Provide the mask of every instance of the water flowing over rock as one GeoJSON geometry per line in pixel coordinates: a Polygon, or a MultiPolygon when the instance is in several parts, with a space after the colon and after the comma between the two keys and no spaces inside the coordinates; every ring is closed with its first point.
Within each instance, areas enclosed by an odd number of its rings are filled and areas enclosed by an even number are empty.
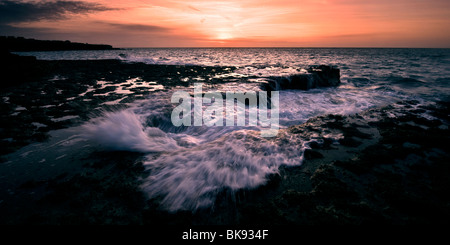
{"type": "Polygon", "coordinates": [[[312,66],[307,69],[307,73],[302,73],[296,74],[286,77],[272,77],[267,80],[267,83],[262,83],[262,89],[269,91],[275,91],[289,89],[303,90],[307,90],[320,87],[327,87],[338,86],[340,83],[340,69],[331,66],[321,65],[319,66],[312,66]]]}

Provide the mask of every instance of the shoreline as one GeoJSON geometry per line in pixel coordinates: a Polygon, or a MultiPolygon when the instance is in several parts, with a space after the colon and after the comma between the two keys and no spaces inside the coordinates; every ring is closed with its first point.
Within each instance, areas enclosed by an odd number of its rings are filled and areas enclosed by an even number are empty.
{"type": "MultiPolygon", "coordinates": [[[[188,211],[168,212],[161,207],[158,198],[147,200],[140,190],[141,180],[148,174],[142,164],[143,154],[123,151],[94,151],[77,163],[79,169],[75,171],[62,170],[51,177],[34,176],[5,191],[0,203],[0,224],[40,224],[63,225],[77,224],[184,225],[336,225],[393,224],[407,225],[416,224],[448,224],[450,219],[449,176],[450,149],[447,143],[450,139],[450,103],[443,101],[421,106],[417,101],[401,101],[392,104],[367,110],[353,115],[325,115],[314,117],[302,124],[283,129],[279,136],[271,140],[282,146],[314,138],[320,140],[310,144],[304,155],[305,161],[299,166],[281,166],[278,174],[268,176],[267,184],[251,190],[240,190],[236,192],[226,189],[221,192],[212,209],[199,209],[194,212],[188,211]],[[336,141],[329,139],[328,134],[342,134],[341,138],[336,141]]],[[[110,108],[124,108],[142,96],[151,95],[150,91],[133,90],[133,95],[116,93],[128,89],[145,81],[159,81],[157,90],[164,91],[165,86],[191,86],[181,78],[206,78],[232,72],[234,68],[166,65],[148,65],[141,63],[126,63],[119,60],[67,61],[29,61],[38,66],[22,83],[2,86],[0,106],[4,112],[1,119],[2,164],[6,164],[8,155],[27,145],[48,141],[48,132],[79,125],[106,107],[105,102],[119,101],[110,108]],[[131,85],[121,84],[125,81],[131,85]]],[[[224,82],[223,78],[209,81],[215,83],[224,82]]]]}
{"type": "MultiPolygon", "coordinates": [[[[201,78],[207,81],[210,76],[225,74],[232,72],[234,68],[230,67],[211,67],[168,65],[152,65],[141,63],[128,63],[118,60],[93,60],[73,61],[69,60],[55,61],[34,60],[25,57],[29,62],[22,63],[24,57],[20,57],[17,62],[23,64],[16,69],[6,70],[3,74],[6,78],[0,89],[0,108],[3,112],[0,118],[0,127],[4,129],[0,131],[0,162],[2,162],[2,156],[31,143],[44,141],[48,138],[47,131],[78,125],[83,122],[109,108],[115,109],[124,108],[130,103],[157,90],[164,91],[165,87],[188,86],[194,82],[187,82],[182,79],[201,78]],[[146,84],[155,89],[139,89],[142,84],[146,84]],[[101,80],[106,86],[96,83],[101,80]],[[73,116],[70,118],[64,118],[69,115],[73,116]]],[[[208,81],[212,83],[224,82],[225,79],[214,78],[208,81]]],[[[16,61],[10,64],[15,66],[16,61]]]]}
{"type": "Polygon", "coordinates": [[[193,212],[185,211],[167,212],[160,206],[158,198],[147,200],[139,187],[146,174],[142,164],[143,154],[122,151],[94,152],[81,162],[79,172],[63,172],[52,178],[40,179],[36,177],[19,185],[15,192],[20,199],[12,203],[0,202],[1,207],[10,206],[1,224],[50,224],[54,225],[83,224],[185,225],[362,225],[385,224],[410,225],[416,224],[448,224],[450,216],[448,192],[450,187],[448,180],[450,156],[450,149],[447,143],[450,139],[449,120],[450,103],[442,103],[419,107],[413,112],[404,108],[417,105],[417,101],[403,101],[392,105],[376,108],[352,115],[326,115],[315,117],[300,125],[292,126],[285,130],[274,140],[280,144],[290,144],[313,137],[323,139],[322,143],[313,143],[304,155],[305,159],[300,166],[281,166],[278,174],[270,175],[266,184],[255,189],[232,191],[224,189],[216,200],[213,209],[205,208],[193,212]],[[331,132],[342,133],[343,137],[336,142],[323,137],[331,132]],[[426,120],[421,116],[424,110],[436,116],[436,120],[426,120]],[[396,119],[390,114],[399,114],[396,119]]]}

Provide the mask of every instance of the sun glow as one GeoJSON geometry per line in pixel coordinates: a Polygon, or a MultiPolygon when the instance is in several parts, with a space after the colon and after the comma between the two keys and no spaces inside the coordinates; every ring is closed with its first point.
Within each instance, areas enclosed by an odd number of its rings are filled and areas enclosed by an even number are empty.
{"type": "Polygon", "coordinates": [[[218,31],[218,35],[217,33],[216,39],[221,40],[228,40],[233,38],[233,36],[230,32],[226,31],[218,31]]]}
{"type": "Polygon", "coordinates": [[[81,7],[74,8],[70,2],[51,1],[48,6],[54,6],[55,10],[31,2],[42,2],[38,0],[23,4],[0,4],[4,9],[0,16],[9,16],[0,19],[0,34],[29,37],[41,39],[67,40],[92,43],[106,43],[118,47],[165,47],[240,46],[343,47],[449,47],[450,32],[446,31],[450,26],[450,2],[446,0],[412,1],[404,0],[392,1],[388,0],[372,1],[305,0],[301,1],[291,0],[219,0],[215,1],[199,0],[192,0],[188,2],[177,0],[155,0],[151,1],[133,0],[128,1],[116,0],[82,0],[76,1],[81,7]],[[24,15],[6,15],[19,6],[29,6],[34,12],[28,17],[24,15]]]}

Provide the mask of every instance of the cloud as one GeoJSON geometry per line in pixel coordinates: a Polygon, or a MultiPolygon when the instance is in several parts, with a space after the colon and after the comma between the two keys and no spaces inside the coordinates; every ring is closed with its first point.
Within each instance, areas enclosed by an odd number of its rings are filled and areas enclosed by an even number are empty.
{"type": "MultiPolygon", "coordinates": [[[[89,28],[85,28],[82,30],[80,30],[76,33],[81,33],[88,34],[85,36],[96,35],[106,35],[106,33],[111,33],[115,35],[119,33],[135,34],[140,33],[144,35],[147,34],[156,34],[160,35],[164,34],[169,35],[174,28],[170,28],[154,25],[132,24],[113,23],[105,22],[95,21],[89,23],[89,28]]],[[[0,24],[0,33],[9,35],[14,36],[31,36],[35,38],[54,38],[55,35],[64,37],[63,33],[64,34],[72,36],[76,34],[57,27],[15,27],[8,25],[0,24]]]]}
{"type": "Polygon", "coordinates": [[[169,28],[155,25],[134,24],[111,23],[101,22],[100,22],[99,22],[109,27],[126,31],[130,31],[147,32],[164,32],[169,31],[173,28],[169,28]]]}
{"type": "Polygon", "coordinates": [[[379,32],[377,33],[361,33],[343,34],[332,35],[316,36],[319,38],[326,38],[337,39],[356,38],[371,38],[376,37],[382,35],[391,35],[394,33],[390,32],[379,32]]]}
{"type": "Polygon", "coordinates": [[[45,20],[54,20],[63,19],[70,14],[84,14],[102,11],[115,10],[99,4],[79,1],[44,1],[34,2],[12,1],[0,1],[0,24],[9,24],[45,20]]]}
{"type": "Polygon", "coordinates": [[[188,5],[188,9],[189,8],[195,11],[202,12],[200,10],[190,5],[188,5]]]}
{"type": "Polygon", "coordinates": [[[23,27],[17,28],[19,27],[14,27],[7,25],[1,25],[0,23],[0,31],[1,35],[15,36],[19,36],[33,38],[34,38],[48,39],[53,37],[51,35],[55,30],[51,28],[45,28],[23,27]]]}

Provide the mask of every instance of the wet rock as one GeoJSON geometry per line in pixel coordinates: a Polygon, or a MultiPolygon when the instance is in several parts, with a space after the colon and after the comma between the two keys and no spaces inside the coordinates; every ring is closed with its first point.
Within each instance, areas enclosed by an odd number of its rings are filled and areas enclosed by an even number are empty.
{"type": "Polygon", "coordinates": [[[0,73],[2,77],[0,85],[0,88],[7,87],[14,85],[18,83],[31,80],[34,76],[42,74],[43,72],[37,64],[35,57],[31,56],[21,56],[9,53],[9,52],[0,48],[0,63],[2,64],[0,67],[0,73]]]}
{"type": "Polygon", "coordinates": [[[323,155],[319,152],[314,150],[308,149],[306,149],[304,153],[304,155],[305,159],[309,160],[310,159],[314,159],[323,158],[323,155]]]}
{"type": "Polygon", "coordinates": [[[277,91],[286,89],[307,90],[315,88],[323,87],[327,87],[338,86],[340,83],[340,70],[336,68],[329,66],[323,65],[318,66],[313,66],[308,69],[308,73],[295,74],[288,77],[273,77],[268,79],[267,83],[263,83],[262,86],[263,90],[272,91],[277,91]]]}
{"type": "Polygon", "coordinates": [[[315,142],[312,142],[308,145],[313,149],[318,149],[322,148],[321,144],[319,142],[313,141],[315,142]]]}
{"type": "Polygon", "coordinates": [[[357,140],[352,137],[346,137],[344,138],[339,140],[339,143],[342,145],[350,147],[357,147],[362,144],[362,142],[357,140]]]}
{"type": "Polygon", "coordinates": [[[312,201],[311,194],[307,192],[301,192],[291,189],[289,189],[282,193],[282,198],[287,202],[289,206],[297,206],[301,208],[302,209],[312,208],[314,207],[314,203],[310,201],[312,201]]]}
{"type": "Polygon", "coordinates": [[[313,66],[308,69],[308,72],[315,75],[318,79],[317,80],[316,79],[317,87],[321,87],[338,86],[340,83],[340,70],[337,68],[332,67],[332,66],[321,65],[319,66],[313,66]]]}
{"type": "Polygon", "coordinates": [[[403,146],[404,148],[419,149],[421,146],[420,145],[411,143],[409,142],[405,142],[404,144],[403,142],[403,146]]]}
{"type": "MultiPolygon", "coordinates": [[[[0,48],[0,60],[4,65],[0,66],[0,73],[2,77],[0,84],[0,91],[4,99],[0,99],[0,108],[2,112],[0,116],[0,155],[4,155],[35,141],[43,141],[48,138],[48,131],[77,125],[93,116],[97,116],[101,113],[101,109],[118,109],[126,107],[125,103],[129,103],[141,97],[136,96],[151,93],[146,87],[140,87],[129,89],[135,93],[129,95],[116,93],[118,86],[130,79],[137,78],[143,81],[158,81],[166,87],[175,86],[188,86],[197,80],[191,79],[200,77],[206,80],[217,75],[232,72],[236,67],[211,67],[189,66],[188,70],[186,66],[164,65],[150,65],[142,63],[127,63],[117,60],[73,60],[57,61],[37,60],[33,57],[25,57],[12,54],[0,48]],[[39,123],[47,126],[38,128],[31,123],[39,123]],[[67,120],[59,120],[66,116],[78,116],[67,120]],[[108,82],[105,87],[101,86],[98,81],[108,82]],[[188,78],[188,82],[179,81],[181,77],[188,78]],[[113,104],[120,100],[121,106],[113,104]],[[112,105],[106,104],[112,102],[112,105]]],[[[220,82],[226,82],[223,78],[220,82]]]]}

